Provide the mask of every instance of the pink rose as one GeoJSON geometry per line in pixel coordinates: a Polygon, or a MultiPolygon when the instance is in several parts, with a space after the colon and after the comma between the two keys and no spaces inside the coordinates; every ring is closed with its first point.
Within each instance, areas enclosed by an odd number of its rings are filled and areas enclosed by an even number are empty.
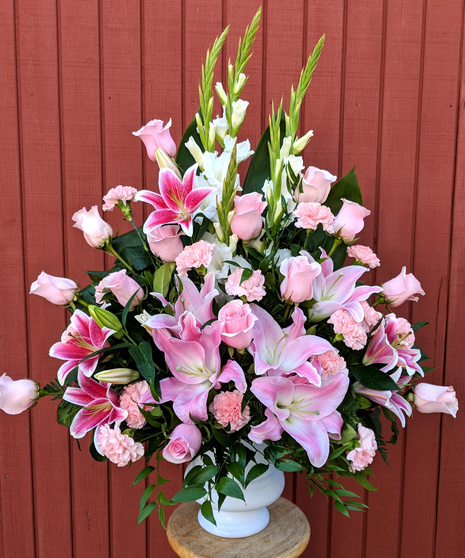
{"type": "Polygon", "coordinates": [[[148,234],[147,238],[151,252],[165,262],[174,262],[183,250],[183,245],[180,236],[182,233],[179,225],[167,225],[157,227],[148,234]]]}
{"type": "Polygon", "coordinates": [[[342,198],[343,204],[332,225],[332,231],[328,231],[330,234],[334,234],[345,242],[352,242],[357,234],[364,228],[364,218],[371,214],[371,211],[356,203],[342,198]]]}
{"type": "Polygon", "coordinates": [[[347,310],[343,309],[339,309],[331,315],[332,316],[328,319],[328,323],[332,324],[336,334],[342,336],[345,345],[355,350],[360,350],[367,344],[367,334],[362,324],[357,322],[347,310]]]}
{"type": "Polygon", "coordinates": [[[346,456],[348,460],[352,462],[350,466],[350,471],[353,473],[363,470],[371,464],[376,453],[377,445],[374,432],[370,429],[365,427],[360,423],[358,425],[358,431],[360,446],[349,452],[346,456]]]}
{"type": "Polygon", "coordinates": [[[264,286],[265,278],[259,269],[252,273],[251,277],[241,282],[242,273],[245,271],[241,268],[236,268],[234,272],[229,276],[225,286],[226,294],[233,296],[245,297],[248,302],[259,301],[265,296],[266,292],[264,286]]]}
{"type": "Polygon", "coordinates": [[[250,344],[253,337],[253,326],[257,318],[251,311],[250,306],[244,303],[240,300],[233,300],[222,307],[218,314],[218,320],[224,324],[222,335],[222,341],[228,345],[237,349],[246,349],[250,344]]]}
{"type": "Polygon", "coordinates": [[[137,193],[137,189],[129,186],[124,186],[120,185],[116,187],[109,190],[107,194],[102,198],[105,203],[102,207],[103,211],[113,211],[113,208],[121,201],[125,207],[129,202],[130,202],[135,200],[135,196],[137,193]]]}
{"type": "Polygon", "coordinates": [[[194,268],[197,269],[203,267],[207,268],[211,262],[213,253],[216,248],[216,245],[210,243],[202,240],[190,245],[186,246],[180,254],[175,259],[177,271],[180,277],[187,277],[187,272],[194,268]]]}
{"type": "Polygon", "coordinates": [[[284,275],[284,279],[280,287],[281,297],[296,304],[313,299],[313,281],[321,272],[321,266],[316,262],[311,262],[309,258],[303,250],[300,256],[288,258],[283,261],[280,266],[280,272],[284,275]]]}
{"type": "Polygon", "coordinates": [[[110,225],[101,218],[96,205],[88,211],[84,208],[74,213],[71,220],[75,221],[74,227],[82,231],[83,231],[86,242],[91,246],[95,248],[102,248],[105,243],[113,238],[113,231],[110,225]]]}
{"type": "Polygon", "coordinates": [[[305,203],[300,203],[294,211],[293,215],[298,218],[294,226],[310,230],[315,230],[320,223],[324,231],[329,231],[334,220],[334,216],[329,208],[316,202],[303,202],[305,203]]]}
{"type": "Polygon", "coordinates": [[[347,256],[351,257],[356,259],[355,265],[359,263],[368,267],[372,269],[380,265],[380,260],[373,251],[369,247],[361,245],[353,245],[347,248],[347,256]]]}
{"type": "Polygon", "coordinates": [[[458,410],[458,401],[456,397],[456,392],[452,386],[440,386],[421,382],[417,384],[414,389],[414,403],[418,411],[422,413],[435,413],[440,412],[450,414],[455,418],[458,410]]]}
{"type": "Polygon", "coordinates": [[[259,236],[262,230],[263,224],[261,215],[266,207],[266,202],[262,201],[263,195],[256,192],[240,196],[236,196],[234,205],[235,209],[231,224],[231,229],[232,233],[237,235],[238,238],[244,241],[248,241],[259,236]]]}
{"type": "Polygon", "coordinates": [[[130,462],[134,463],[144,455],[144,448],[142,444],[134,441],[134,439],[126,434],[121,433],[120,427],[117,422],[113,429],[108,424],[104,424],[97,427],[94,438],[94,443],[95,447],[100,454],[106,457],[113,463],[120,467],[127,466],[130,462]]]}
{"type": "Polygon", "coordinates": [[[245,408],[243,412],[241,412],[243,394],[237,390],[232,391],[234,392],[222,392],[216,395],[209,407],[209,410],[213,415],[216,421],[224,427],[230,426],[230,432],[238,431],[250,421],[250,409],[248,405],[245,408]]]}
{"type": "Polygon", "coordinates": [[[416,294],[425,295],[420,283],[414,276],[412,273],[406,275],[406,267],[404,266],[400,274],[382,285],[383,289],[383,294],[389,306],[394,307],[399,306],[408,300],[417,302],[419,298],[412,295],[416,294]]]}
{"type": "Polygon", "coordinates": [[[39,384],[33,380],[27,379],[13,380],[4,373],[0,378],[0,410],[1,410],[8,414],[13,415],[19,414],[35,404],[39,394],[39,384]]]}
{"type": "Polygon", "coordinates": [[[148,383],[144,380],[126,386],[122,391],[119,400],[119,407],[129,412],[126,421],[127,425],[131,428],[140,429],[146,424],[146,420],[140,411],[139,406],[145,410],[150,411],[153,407],[142,405],[142,401],[147,400],[146,398],[150,390],[148,383]]]}
{"type": "Polygon", "coordinates": [[[301,194],[298,187],[293,194],[298,202],[316,202],[322,204],[327,198],[331,188],[331,184],[337,180],[336,176],[331,175],[328,171],[319,169],[315,167],[312,166],[308,167],[302,180],[302,190],[301,194]]]}
{"type": "Polygon", "coordinates": [[[101,280],[95,289],[95,299],[98,304],[100,304],[106,292],[111,292],[117,299],[121,306],[125,307],[134,293],[137,293],[131,304],[131,309],[138,305],[144,299],[144,291],[137,282],[128,276],[126,270],[121,270],[110,274],[101,280]]]}
{"type": "Polygon", "coordinates": [[[76,283],[70,279],[52,276],[42,271],[36,281],[31,284],[30,293],[28,294],[35,294],[43,297],[50,302],[57,305],[65,305],[71,302],[79,289],[76,283]]]}
{"type": "Polygon", "coordinates": [[[193,424],[180,424],[175,428],[170,437],[170,440],[163,451],[163,456],[166,461],[177,464],[183,463],[191,460],[197,453],[201,447],[202,439],[202,435],[198,427],[193,424]]]}
{"type": "Polygon", "coordinates": [[[156,150],[160,148],[168,154],[169,156],[174,157],[176,153],[176,145],[171,137],[169,129],[172,123],[171,118],[165,127],[163,120],[152,120],[132,134],[141,138],[146,148],[148,157],[155,162],[156,160],[156,150]]]}

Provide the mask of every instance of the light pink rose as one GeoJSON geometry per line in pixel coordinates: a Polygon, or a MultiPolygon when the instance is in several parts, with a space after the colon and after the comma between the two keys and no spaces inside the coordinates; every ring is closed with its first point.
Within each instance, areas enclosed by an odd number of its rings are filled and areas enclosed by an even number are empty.
{"type": "Polygon", "coordinates": [[[97,427],[94,439],[94,445],[98,452],[106,457],[113,463],[120,467],[127,466],[130,462],[134,463],[144,455],[144,449],[142,443],[135,442],[133,438],[121,432],[119,424],[115,423],[113,430],[108,424],[104,424],[97,427]]]}
{"type": "Polygon", "coordinates": [[[137,189],[129,186],[124,186],[120,185],[116,187],[109,190],[107,194],[102,198],[105,203],[102,207],[103,211],[113,211],[113,208],[117,205],[119,201],[122,201],[125,206],[130,202],[134,201],[137,193],[137,189]]]}
{"type": "Polygon", "coordinates": [[[360,440],[360,446],[349,452],[346,456],[348,460],[352,462],[350,466],[350,471],[353,473],[363,470],[371,464],[376,453],[377,445],[374,432],[370,429],[365,427],[360,423],[358,425],[358,433],[360,440]]]}
{"type": "Polygon", "coordinates": [[[233,300],[222,307],[218,314],[218,320],[224,324],[221,340],[228,345],[237,349],[246,349],[250,344],[253,337],[253,326],[257,318],[251,311],[250,306],[242,302],[242,300],[233,300]]]}
{"type": "Polygon", "coordinates": [[[284,278],[280,287],[281,297],[296,304],[313,299],[313,281],[321,272],[321,266],[316,262],[311,261],[304,251],[300,253],[304,255],[284,259],[280,266],[280,271],[284,278]]]}
{"type": "Polygon", "coordinates": [[[399,306],[408,300],[417,302],[418,298],[413,295],[418,294],[425,295],[420,283],[412,273],[406,274],[406,267],[404,266],[400,274],[382,285],[383,289],[383,294],[389,305],[394,308],[399,306]]]}
{"type": "Polygon", "coordinates": [[[337,177],[332,175],[327,171],[311,166],[307,168],[307,169],[302,180],[302,193],[299,193],[299,188],[296,189],[294,194],[297,201],[300,202],[316,202],[322,204],[327,198],[331,188],[331,184],[337,180],[337,177]]]}
{"type": "Polygon", "coordinates": [[[265,296],[266,292],[264,286],[265,278],[259,269],[254,271],[250,277],[241,283],[242,274],[244,270],[241,268],[236,268],[234,272],[229,276],[225,286],[226,294],[233,296],[245,297],[248,302],[259,301],[265,296]]]}
{"type": "Polygon", "coordinates": [[[128,276],[126,270],[121,270],[110,274],[101,280],[95,289],[95,299],[98,304],[100,304],[106,292],[111,292],[117,299],[124,308],[134,294],[137,293],[131,304],[131,309],[138,305],[144,299],[144,291],[137,282],[128,276]]]}
{"type": "Polygon", "coordinates": [[[242,413],[241,410],[243,394],[237,390],[232,391],[234,392],[222,392],[216,395],[209,407],[209,410],[217,421],[220,424],[224,427],[230,426],[230,432],[238,431],[250,421],[250,407],[247,405],[242,413]]]}
{"type": "Polygon", "coordinates": [[[355,350],[360,350],[367,344],[367,335],[361,323],[356,322],[350,313],[347,310],[341,309],[333,313],[328,320],[328,323],[332,324],[336,334],[342,335],[345,345],[355,350]]]}
{"type": "Polygon", "coordinates": [[[329,231],[334,220],[334,216],[329,208],[316,202],[303,202],[305,203],[300,203],[294,211],[293,215],[298,218],[294,226],[310,230],[315,230],[320,223],[325,231],[329,231]]]}
{"type": "Polygon", "coordinates": [[[421,382],[417,384],[414,389],[414,403],[417,410],[422,413],[436,413],[440,412],[450,414],[455,418],[458,410],[458,402],[454,388],[451,386],[440,386],[421,382]]]}
{"type": "Polygon", "coordinates": [[[354,263],[360,263],[372,269],[380,265],[380,260],[372,250],[368,246],[358,245],[353,245],[347,248],[347,255],[350,257],[355,258],[356,262],[354,263]]]}
{"type": "Polygon", "coordinates": [[[177,271],[180,277],[187,277],[187,272],[194,268],[197,269],[203,267],[207,268],[211,262],[213,253],[216,248],[214,244],[202,240],[190,245],[186,246],[180,254],[175,259],[177,271]]]}
{"type": "Polygon", "coordinates": [[[202,435],[198,427],[193,424],[180,424],[175,428],[170,437],[170,440],[163,451],[163,456],[166,461],[177,464],[183,463],[192,460],[199,450],[202,442],[202,435]]]}
{"type": "Polygon", "coordinates": [[[122,391],[119,400],[119,407],[129,412],[126,421],[127,425],[131,428],[140,429],[146,424],[146,420],[140,411],[139,406],[145,410],[149,411],[153,408],[150,406],[145,406],[140,403],[144,398],[143,396],[148,394],[150,390],[148,383],[144,380],[126,386],[122,391]]]}
{"type": "Polygon", "coordinates": [[[171,136],[169,129],[172,123],[171,118],[165,127],[163,121],[155,119],[143,126],[137,131],[132,134],[141,138],[146,148],[148,157],[155,162],[156,160],[156,150],[160,148],[167,153],[170,157],[174,157],[176,153],[176,145],[171,136]]]}
{"type": "Polygon", "coordinates": [[[0,410],[1,410],[8,414],[13,415],[19,414],[34,405],[39,393],[39,384],[33,380],[27,379],[13,380],[4,373],[0,378],[0,410]]]}
{"type": "Polygon", "coordinates": [[[179,225],[167,225],[165,226],[160,226],[151,231],[147,236],[147,238],[151,252],[165,262],[174,262],[183,250],[183,245],[180,237],[182,233],[179,225]]]}
{"type": "Polygon", "coordinates": [[[348,370],[344,358],[338,355],[332,351],[327,351],[323,353],[312,358],[316,360],[321,368],[321,372],[320,372],[322,380],[327,380],[339,373],[342,373],[347,376],[348,374],[348,370]]]}
{"type": "Polygon", "coordinates": [[[231,223],[231,229],[232,233],[237,235],[238,238],[244,241],[248,241],[259,236],[262,230],[263,224],[261,215],[266,207],[266,202],[262,201],[263,195],[256,192],[240,196],[236,196],[234,204],[235,211],[231,223]]]}
{"type": "Polygon", "coordinates": [[[332,231],[328,231],[347,243],[353,241],[355,237],[364,227],[364,218],[371,214],[371,211],[356,203],[342,198],[343,204],[332,225],[332,231]]]}
{"type": "Polygon", "coordinates": [[[113,231],[110,225],[102,219],[98,211],[98,208],[95,204],[88,212],[85,207],[74,213],[71,220],[75,221],[74,227],[82,231],[83,231],[86,242],[91,246],[95,248],[100,248],[113,237],[113,231]]]}
{"type": "Polygon", "coordinates": [[[69,303],[73,300],[75,294],[79,289],[76,283],[70,279],[52,276],[42,271],[35,282],[31,283],[30,294],[35,294],[43,297],[50,302],[57,305],[65,305],[69,303]]]}

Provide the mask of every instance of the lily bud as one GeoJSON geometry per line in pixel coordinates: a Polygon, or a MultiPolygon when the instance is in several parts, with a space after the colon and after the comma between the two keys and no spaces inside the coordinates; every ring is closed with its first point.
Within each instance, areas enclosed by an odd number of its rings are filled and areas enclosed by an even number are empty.
{"type": "Polygon", "coordinates": [[[99,372],[93,376],[98,381],[116,385],[125,385],[130,383],[140,378],[140,373],[135,370],[127,368],[119,368],[115,369],[112,369],[99,372]]]}
{"type": "Polygon", "coordinates": [[[291,150],[291,154],[298,155],[307,145],[314,135],[313,130],[309,130],[305,135],[295,141],[293,145],[291,150]]]}
{"type": "Polygon", "coordinates": [[[123,325],[120,321],[115,315],[108,311],[99,307],[93,305],[89,305],[88,309],[91,316],[97,324],[101,327],[106,327],[113,330],[117,332],[123,329],[123,325]]]}
{"type": "Polygon", "coordinates": [[[222,105],[226,105],[227,103],[228,97],[225,91],[221,82],[217,82],[215,86],[215,89],[218,96],[222,105]]]}
{"type": "Polygon", "coordinates": [[[158,148],[155,153],[156,157],[156,160],[158,164],[160,169],[165,168],[170,168],[180,179],[182,178],[178,168],[173,159],[162,149],[158,148]]]}

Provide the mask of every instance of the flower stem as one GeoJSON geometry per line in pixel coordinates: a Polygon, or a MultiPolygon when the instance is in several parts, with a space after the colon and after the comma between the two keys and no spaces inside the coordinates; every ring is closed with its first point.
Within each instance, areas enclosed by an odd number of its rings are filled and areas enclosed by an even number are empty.
{"type": "Polygon", "coordinates": [[[112,242],[108,242],[106,246],[106,251],[118,259],[131,273],[135,274],[135,272],[133,268],[130,263],[126,262],[118,253],[114,248],[111,243],[112,242]]]}
{"type": "Polygon", "coordinates": [[[331,257],[339,245],[341,244],[342,240],[339,238],[335,238],[334,241],[333,245],[328,255],[328,257],[331,257]]]}

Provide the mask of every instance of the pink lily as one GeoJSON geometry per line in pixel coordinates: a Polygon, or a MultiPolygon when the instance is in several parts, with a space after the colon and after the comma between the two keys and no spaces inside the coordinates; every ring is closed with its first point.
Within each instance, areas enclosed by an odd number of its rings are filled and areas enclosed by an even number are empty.
{"type": "Polygon", "coordinates": [[[118,407],[118,394],[111,388],[111,384],[104,383],[100,383],[88,377],[79,369],[78,376],[78,381],[81,388],[71,387],[67,388],[63,396],[64,400],[76,405],[83,407],[75,416],[70,428],[70,432],[73,437],[78,439],[83,437],[87,432],[102,424],[112,424],[114,421],[119,423],[126,419],[128,415],[128,411],[118,407]]]}
{"type": "Polygon", "coordinates": [[[255,379],[252,383],[251,391],[268,409],[264,412],[268,419],[263,423],[251,428],[249,438],[256,442],[262,442],[266,439],[276,440],[283,430],[292,436],[305,450],[311,463],[317,467],[323,466],[327,459],[330,451],[329,434],[335,437],[340,438],[343,421],[341,416],[336,410],[346,395],[349,384],[349,378],[342,374],[338,374],[319,388],[309,384],[305,379],[296,377],[273,377],[267,376],[255,379]]]}
{"type": "Polygon", "coordinates": [[[325,251],[321,248],[321,256],[326,259],[321,263],[321,273],[313,279],[313,298],[316,302],[312,307],[308,318],[312,321],[317,322],[329,317],[336,311],[340,309],[344,309],[348,311],[357,322],[362,322],[364,315],[363,307],[360,303],[367,300],[370,295],[382,291],[382,288],[378,286],[356,286],[356,282],[368,269],[362,266],[347,266],[335,271],[333,269],[333,261],[328,256],[325,251]]]}
{"type": "Polygon", "coordinates": [[[62,333],[61,342],[56,343],[50,348],[49,355],[55,358],[67,361],[60,368],[58,372],[58,380],[62,386],[65,379],[72,369],[78,366],[85,376],[90,377],[95,370],[100,357],[99,355],[83,360],[96,351],[110,346],[107,340],[115,331],[105,327],[101,328],[93,319],[80,310],[76,310],[72,316],[68,328],[62,333]]]}
{"type": "Polygon", "coordinates": [[[281,328],[268,312],[253,303],[251,308],[254,315],[258,318],[254,325],[254,338],[248,349],[254,358],[255,372],[258,376],[265,374],[274,376],[285,375],[295,373],[307,379],[310,383],[321,386],[321,378],[316,368],[307,360],[312,356],[335,350],[329,342],[315,335],[307,335],[305,329],[305,316],[300,308],[296,308],[292,315],[293,324],[285,329],[281,328]]]}
{"type": "Polygon", "coordinates": [[[135,200],[149,203],[154,206],[156,210],[150,214],[143,228],[145,234],[149,234],[158,226],[169,224],[179,224],[187,236],[193,236],[193,224],[192,215],[200,206],[202,202],[214,189],[208,187],[194,188],[194,183],[197,165],[193,165],[186,172],[182,181],[171,168],[161,168],[159,176],[159,184],[160,194],[146,190],[138,191],[135,200]]]}

